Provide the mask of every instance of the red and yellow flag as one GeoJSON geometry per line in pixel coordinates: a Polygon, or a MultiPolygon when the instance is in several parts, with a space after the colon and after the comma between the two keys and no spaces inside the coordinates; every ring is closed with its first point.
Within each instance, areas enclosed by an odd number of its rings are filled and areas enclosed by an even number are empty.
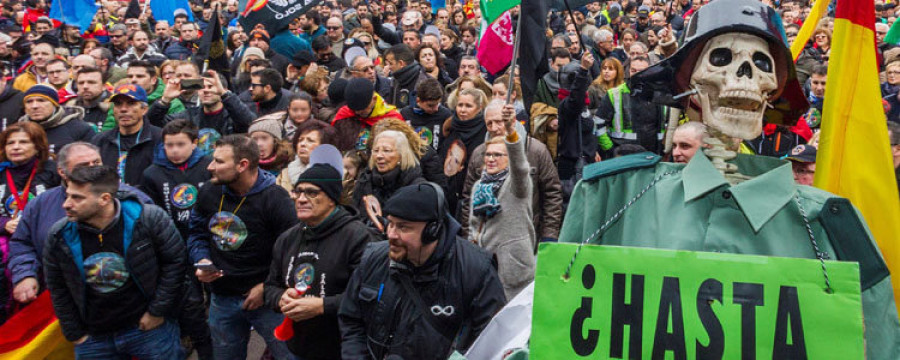
{"type": "Polygon", "coordinates": [[[870,0],[839,0],[837,4],[824,103],[822,126],[814,185],[819,188],[847,198],[859,209],[880,248],[892,276],[895,300],[900,299],[896,291],[900,289],[900,205],[887,132],[886,119],[882,106],[875,50],[874,29],[874,2],[870,0]]]}
{"type": "Polygon", "coordinates": [[[37,299],[18,312],[0,327],[0,360],[41,359],[53,360],[74,359],[74,346],[64,338],[58,321],[55,316],[49,292],[45,290],[37,299]]]}

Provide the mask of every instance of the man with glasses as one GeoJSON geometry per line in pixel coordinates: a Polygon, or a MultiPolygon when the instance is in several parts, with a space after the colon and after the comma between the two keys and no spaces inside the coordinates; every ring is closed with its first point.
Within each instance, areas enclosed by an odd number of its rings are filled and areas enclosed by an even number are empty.
{"type": "Polygon", "coordinates": [[[343,23],[341,19],[336,17],[330,17],[326,23],[326,35],[330,42],[331,46],[332,52],[336,57],[340,57],[343,51],[344,31],[343,23]]]}
{"type": "Polygon", "coordinates": [[[107,45],[107,47],[112,53],[115,58],[118,58],[125,54],[128,48],[127,27],[123,24],[116,24],[110,29],[109,34],[110,41],[107,45]]]}
{"type": "MultiPolygon", "coordinates": [[[[71,78],[70,66],[66,61],[59,59],[52,59],[47,66],[48,83],[54,87],[57,91],[63,91],[69,85],[71,78]]],[[[67,93],[74,97],[75,93],[69,88],[67,93]]],[[[59,99],[62,103],[72,98],[67,96],[65,99],[59,99]]]]}
{"type": "Polygon", "coordinates": [[[348,78],[364,78],[374,83],[376,92],[383,97],[389,95],[392,83],[392,79],[383,77],[376,72],[374,62],[367,56],[363,55],[359,55],[352,60],[352,64],[347,69],[350,75],[348,78]]]}
{"type": "Polygon", "coordinates": [[[790,154],[785,156],[784,159],[789,160],[791,163],[794,179],[797,184],[802,185],[812,186],[816,168],[816,164],[817,148],[811,145],[798,145],[792,149],[790,154]]]}

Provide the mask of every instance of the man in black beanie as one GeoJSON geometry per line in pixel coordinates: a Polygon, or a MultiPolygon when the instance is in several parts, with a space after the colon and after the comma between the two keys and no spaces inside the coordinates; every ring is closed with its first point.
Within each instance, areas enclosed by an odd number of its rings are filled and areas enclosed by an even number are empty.
{"type": "Polygon", "coordinates": [[[479,335],[492,317],[506,302],[502,287],[489,254],[457,235],[461,225],[449,215],[442,193],[437,185],[426,183],[402,187],[385,203],[383,211],[387,218],[387,241],[373,244],[350,280],[339,313],[342,342],[342,358],[347,359],[367,358],[446,359],[455,349],[463,353],[479,335]]]}
{"type": "Polygon", "coordinates": [[[350,150],[361,150],[365,148],[370,128],[379,121],[386,118],[404,119],[394,106],[387,104],[381,96],[375,92],[374,84],[366,78],[353,78],[348,80],[344,92],[343,99],[347,104],[340,107],[331,124],[335,129],[337,134],[334,146],[342,152],[350,150]]]}
{"type": "MultiPolygon", "coordinates": [[[[264,287],[265,304],[276,312],[280,312],[293,321],[294,336],[285,341],[292,353],[303,359],[340,359],[341,348],[337,314],[346,285],[359,263],[367,244],[378,239],[359,219],[356,210],[338,205],[342,190],[342,174],[332,165],[317,163],[302,173],[292,192],[298,217],[300,222],[281,235],[273,247],[273,260],[264,287]]],[[[326,144],[319,147],[331,147],[339,160],[340,155],[332,146],[326,144]]],[[[313,151],[313,158],[320,151],[313,151]]]]}

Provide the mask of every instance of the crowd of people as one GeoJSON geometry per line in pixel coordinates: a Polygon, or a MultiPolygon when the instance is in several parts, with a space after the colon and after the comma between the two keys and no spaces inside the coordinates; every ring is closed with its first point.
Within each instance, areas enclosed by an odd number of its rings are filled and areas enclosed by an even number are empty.
{"type": "MultiPolygon", "coordinates": [[[[246,359],[251,329],[265,340],[267,359],[389,358],[442,359],[467,348],[502,307],[533,281],[538,243],[557,241],[571,194],[586,165],[640,152],[654,152],[676,163],[689,163],[710,136],[705,124],[682,117],[681,124],[670,124],[669,109],[636,96],[627,79],[675,53],[692,15],[709,0],[582,1],[570,12],[556,8],[547,14],[546,60],[551,70],[537,82],[533,102],[526,107],[519,71],[488,74],[476,56],[481,24],[478,4],[451,0],[436,10],[428,0],[325,0],[293,19],[287,29],[242,28],[237,0],[190,1],[190,8],[176,10],[173,23],[156,18],[149,9],[127,16],[128,1],[104,1],[87,30],[49,18],[50,0],[2,0],[0,11],[0,235],[0,324],[48,291],[63,332],[79,359],[106,358],[177,359],[195,350],[200,359],[246,359]],[[197,57],[201,37],[215,19],[222,25],[230,71],[209,71],[197,57]]],[[[741,142],[741,152],[790,160],[797,184],[812,185],[834,19],[825,16],[795,64],[811,108],[788,125],[766,125],[758,138],[741,142]]],[[[876,29],[882,88],[895,169],[900,169],[900,49],[882,41],[900,9],[878,1],[876,29]]],[[[808,1],[763,1],[779,12],[788,41],[793,41],[810,10],[808,1]]],[[[519,21],[519,7],[509,10],[513,22],[519,21]]]]}

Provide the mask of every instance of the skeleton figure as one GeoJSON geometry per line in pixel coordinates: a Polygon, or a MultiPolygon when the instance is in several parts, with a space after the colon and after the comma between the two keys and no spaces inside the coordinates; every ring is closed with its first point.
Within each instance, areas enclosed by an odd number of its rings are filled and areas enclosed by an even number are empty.
{"type": "Polygon", "coordinates": [[[736,156],[739,143],[731,139],[752,139],[760,135],[766,108],[771,97],[775,95],[778,85],[773,61],[767,42],[756,35],[737,33],[726,33],[712,38],[706,43],[700,57],[694,68],[690,81],[690,87],[697,91],[694,99],[700,106],[701,113],[689,110],[689,118],[700,119],[709,127],[711,136],[706,141],[710,146],[706,153],[716,167],[733,183],[746,179],[737,173],[737,166],[725,162],[736,156]]]}

